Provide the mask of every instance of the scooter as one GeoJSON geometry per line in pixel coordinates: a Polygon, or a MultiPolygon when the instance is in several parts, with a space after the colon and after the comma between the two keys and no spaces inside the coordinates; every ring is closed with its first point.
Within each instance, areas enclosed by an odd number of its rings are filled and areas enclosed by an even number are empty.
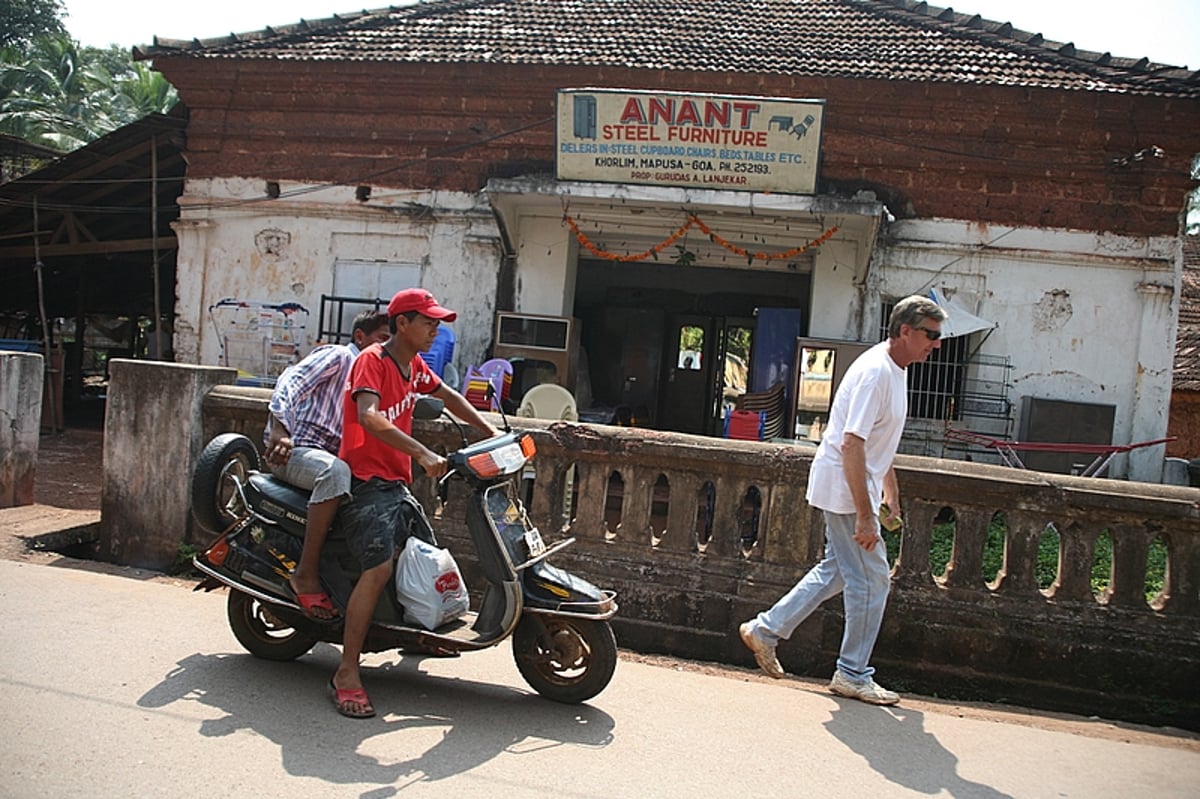
{"type": "MultiPolygon", "coordinates": [[[[563,703],[581,703],[605,689],[616,669],[617,645],[609,620],[618,612],[614,594],[548,563],[549,558],[575,541],[569,537],[548,545],[530,522],[519,496],[519,481],[536,448],[530,435],[513,431],[504,418],[505,432],[468,446],[463,426],[447,415],[458,427],[464,446],[447,456],[448,472],[439,482],[438,495],[445,502],[449,480],[462,480],[467,484],[465,519],[485,585],[476,609],[431,631],[406,620],[392,580],[376,607],[363,651],[401,650],[449,655],[487,649],[510,637],[516,666],[529,685],[541,696],[563,703]]],[[[228,433],[217,436],[204,448],[192,475],[192,510],[200,525],[219,537],[192,562],[204,576],[196,590],[229,587],[227,616],[234,636],[247,651],[260,658],[286,662],[307,653],[318,641],[340,644],[346,604],[358,574],[356,563],[334,529],[322,548],[321,578],[340,615],[334,622],[309,618],[296,599],[287,581],[302,549],[308,494],[260,470],[258,450],[246,436],[228,433]]],[[[445,412],[441,400],[424,396],[417,403],[413,418],[435,418],[445,412]]],[[[414,514],[424,514],[414,499],[414,514]]]]}

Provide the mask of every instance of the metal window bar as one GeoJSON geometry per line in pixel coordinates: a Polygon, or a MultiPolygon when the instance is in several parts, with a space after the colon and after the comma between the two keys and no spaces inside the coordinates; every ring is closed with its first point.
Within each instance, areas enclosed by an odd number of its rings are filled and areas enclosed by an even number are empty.
{"type": "Polygon", "coordinates": [[[321,297],[317,335],[317,341],[322,343],[341,344],[344,338],[347,342],[351,340],[350,324],[353,320],[353,316],[361,309],[356,308],[350,320],[346,320],[346,305],[373,307],[377,311],[386,306],[390,300],[379,298],[362,298],[322,294],[321,297]]]}
{"type": "MultiPolygon", "coordinates": [[[[1014,405],[1009,399],[1011,357],[979,354],[971,345],[973,335],[944,339],[926,362],[909,365],[908,371],[909,413],[905,428],[903,449],[906,453],[999,464],[999,457],[994,449],[945,438],[945,428],[950,426],[994,437],[1011,438],[1014,422],[1014,405]]],[[[881,338],[885,338],[893,303],[885,303],[881,317],[881,338]]]]}

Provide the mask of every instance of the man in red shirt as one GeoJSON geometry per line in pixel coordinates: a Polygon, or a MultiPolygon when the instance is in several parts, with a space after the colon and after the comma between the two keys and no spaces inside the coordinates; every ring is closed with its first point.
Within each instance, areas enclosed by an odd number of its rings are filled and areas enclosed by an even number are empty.
{"type": "Polygon", "coordinates": [[[342,507],[340,522],[351,552],[359,559],[362,572],[351,594],[346,608],[341,662],[329,685],[339,714],[362,719],[376,714],[362,684],[358,661],[376,604],[392,575],[395,557],[408,535],[409,513],[420,508],[406,488],[412,479],[413,459],[435,480],[446,474],[447,460],[411,437],[413,409],[420,394],[430,394],[443,400],[448,411],[490,437],[498,432],[457,391],[445,385],[417,354],[431,349],[441,321],[454,321],[457,313],[439,306],[432,294],[422,289],[407,289],[394,295],[387,308],[391,337],[385,344],[375,344],[364,350],[351,369],[344,401],[343,433],[339,457],[349,465],[353,478],[353,500],[342,507]]]}

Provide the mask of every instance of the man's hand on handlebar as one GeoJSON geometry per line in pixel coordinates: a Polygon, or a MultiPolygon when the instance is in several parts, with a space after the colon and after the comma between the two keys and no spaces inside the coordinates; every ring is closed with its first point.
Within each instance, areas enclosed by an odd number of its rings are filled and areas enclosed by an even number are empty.
{"type": "Polygon", "coordinates": [[[420,455],[415,459],[427,475],[435,479],[438,479],[445,475],[448,469],[448,463],[445,457],[439,455],[426,448],[420,455]]]}

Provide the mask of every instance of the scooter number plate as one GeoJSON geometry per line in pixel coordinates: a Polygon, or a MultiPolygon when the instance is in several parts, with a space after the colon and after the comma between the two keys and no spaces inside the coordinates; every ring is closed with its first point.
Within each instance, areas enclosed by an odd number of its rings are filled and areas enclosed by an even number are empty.
{"type": "Polygon", "coordinates": [[[534,528],[527,530],[524,534],[525,541],[529,552],[530,557],[537,557],[545,552],[546,547],[538,529],[534,528]]]}

